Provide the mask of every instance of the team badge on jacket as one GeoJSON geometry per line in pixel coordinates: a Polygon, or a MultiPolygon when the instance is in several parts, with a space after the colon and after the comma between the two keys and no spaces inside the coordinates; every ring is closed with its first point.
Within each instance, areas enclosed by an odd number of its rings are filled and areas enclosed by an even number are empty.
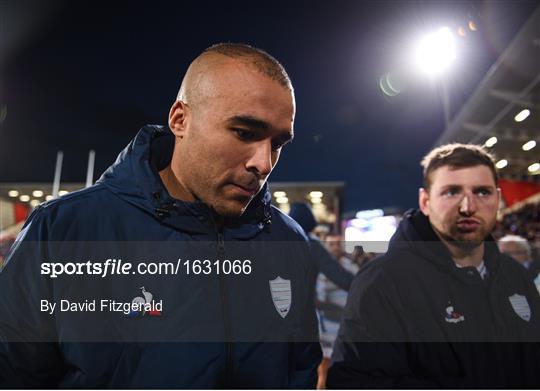
{"type": "Polygon", "coordinates": [[[142,296],[138,296],[133,299],[131,305],[131,312],[127,315],[131,317],[144,316],[146,315],[151,316],[161,316],[161,303],[156,303],[153,299],[153,294],[149,291],[143,286],[138,289],[141,289],[142,296]]]}
{"type": "Polygon", "coordinates": [[[531,310],[528,302],[526,297],[518,294],[513,295],[508,297],[513,309],[519,317],[526,321],[530,321],[531,315],[531,310]]]}
{"type": "Polygon", "coordinates": [[[453,306],[451,305],[446,308],[446,314],[445,318],[446,322],[453,323],[457,323],[465,320],[464,316],[456,311],[455,311],[453,306]]]}
{"type": "Polygon", "coordinates": [[[283,318],[285,318],[289,312],[291,304],[292,298],[291,285],[291,281],[282,278],[279,276],[275,279],[269,281],[271,296],[275,307],[279,315],[283,318]]]}

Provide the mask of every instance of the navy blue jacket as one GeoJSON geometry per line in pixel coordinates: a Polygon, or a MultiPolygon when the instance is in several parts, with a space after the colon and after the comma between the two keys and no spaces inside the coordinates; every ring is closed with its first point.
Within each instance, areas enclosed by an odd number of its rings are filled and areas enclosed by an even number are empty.
{"type": "Polygon", "coordinates": [[[432,229],[428,220],[420,211],[406,213],[391,241],[387,254],[367,264],[358,274],[352,284],[328,374],[327,387],[332,388],[536,388],[540,385],[540,295],[521,266],[499,251],[490,237],[485,243],[484,261],[488,272],[484,280],[474,267],[457,268],[447,249],[432,229]]]}
{"type": "Polygon", "coordinates": [[[174,140],[170,130],[157,126],[145,126],[94,186],[43,204],[33,212],[8,255],[0,277],[0,387],[147,388],[309,388],[315,386],[317,366],[321,358],[313,300],[309,293],[310,266],[306,236],[295,222],[270,204],[270,195],[266,186],[250,204],[243,216],[217,229],[211,210],[201,202],[187,203],[170,198],[157,173],[170,162],[174,140]],[[170,260],[177,266],[175,275],[109,275],[102,278],[98,275],[61,275],[55,278],[43,273],[43,262],[102,262],[106,259],[129,261],[136,267],[144,262],[170,260]],[[124,313],[110,310],[90,312],[59,311],[60,305],[52,315],[41,309],[42,300],[57,302],[66,299],[76,302],[111,299],[121,302],[149,301],[153,294],[153,302],[162,301],[162,307],[124,313]],[[224,266],[224,260],[251,261],[249,272],[224,266]],[[208,260],[206,267],[195,268],[183,263],[208,260]]]}

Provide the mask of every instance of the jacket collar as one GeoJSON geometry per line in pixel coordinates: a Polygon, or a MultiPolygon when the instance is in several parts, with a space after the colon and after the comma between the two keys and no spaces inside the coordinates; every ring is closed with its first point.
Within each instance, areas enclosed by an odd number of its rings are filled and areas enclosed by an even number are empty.
{"type": "MultiPolygon", "coordinates": [[[[164,224],[192,234],[207,234],[217,230],[211,209],[201,201],[187,202],[172,198],[164,186],[159,176],[158,172],[170,164],[174,145],[174,136],[167,127],[153,125],[147,125],[140,130],[136,136],[119,155],[115,163],[107,169],[98,181],[127,202],[153,215],[164,224]]],[[[227,220],[225,228],[231,237],[239,239],[248,239],[254,236],[271,223],[271,209],[270,204],[271,196],[266,183],[259,193],[251,202],[246,211],[240,218],[227,220]]]]}
{"type": "MultiPolygon", "coordinates": [[[[450,252],[434,231],[428,219],[421,211],[412,209],[405,213],[401,222],[398,228],[390,241],[389,252],[402,251],[411,252],[418,256],[427,260],[443,270],[461,273],[460,269],[456,268],[455,263],[452,258],[450,252]]],[[[496,274],[498,270],[501,255],[492,236],[488,235],[484,242],[484,261],[489,274],[492,276],[496,274]]]]}

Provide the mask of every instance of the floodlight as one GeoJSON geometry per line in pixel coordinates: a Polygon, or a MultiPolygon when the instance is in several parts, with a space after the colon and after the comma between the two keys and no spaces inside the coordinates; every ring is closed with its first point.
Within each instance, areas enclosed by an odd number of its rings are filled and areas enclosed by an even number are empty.
{"type": "Polygon", "coordinates": [[[531,140],[523,144],[522,148],[524,151],[528,151],[532,149],[536,146],[536,142],[535,140],[531,140]]]}
{"type": "Polygon", "coordinates": [[[486,141],[484,145],[489,148],[490,148],[495,145],[498,141],[497,137],[493,136],[494,137],[491,137],[487,140],[486,141]]]}
{"type": "Polygon", "coordinates": [[[540,170],[540,163],[536,162],[537,163],[532,164],[528,167],[528,171],[532,173],[532,172],[536,172],[536,171],[540,170]]]}
{"type": "Polygon", "coordinates": [[[451,31],[448,27],[442,27],[435,32],[424,36],[419,42],[414,53],[414,62],[417,68],[430,76],[434,76],[446,70],[451,63],[455,60],[456,56],[454,37],[451,31]]]}
{"type": "Polygon", "coordinates": [[[500,160],[496,163],[496,167],[499,169],[501,169],[507,166],[508,165],[508,161],[506,159],[502,159],[500,160]]]}
{"type": "Polygon", "coordinates": [[[530,110],[526,109],[524,109],[518,113],[514,118],[516,122],[521,122],[525,120],[530,114],[530,110]]]}

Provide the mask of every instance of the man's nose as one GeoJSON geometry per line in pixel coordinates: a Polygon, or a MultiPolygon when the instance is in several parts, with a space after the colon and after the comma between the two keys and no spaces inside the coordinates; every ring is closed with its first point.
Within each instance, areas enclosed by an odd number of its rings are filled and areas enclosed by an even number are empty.
{"type": "Polygon", "coordinates": [[[466,215],[471,215],[475,213],[476,211],[476,203],[474,199],[474,195],[470,194],[465,194],[460,202],[459,207],[459,212],[466,215]]]}
{"type": "Polygon", "coordinates": [[[253,151],[251,156],[246,165],[246,170],[256,172],[259,176],[264,178],[270,174],[273,168],[272,153],[272,145],[270,140],[261,140],[261,141],[253,145],[253,151]]]}

